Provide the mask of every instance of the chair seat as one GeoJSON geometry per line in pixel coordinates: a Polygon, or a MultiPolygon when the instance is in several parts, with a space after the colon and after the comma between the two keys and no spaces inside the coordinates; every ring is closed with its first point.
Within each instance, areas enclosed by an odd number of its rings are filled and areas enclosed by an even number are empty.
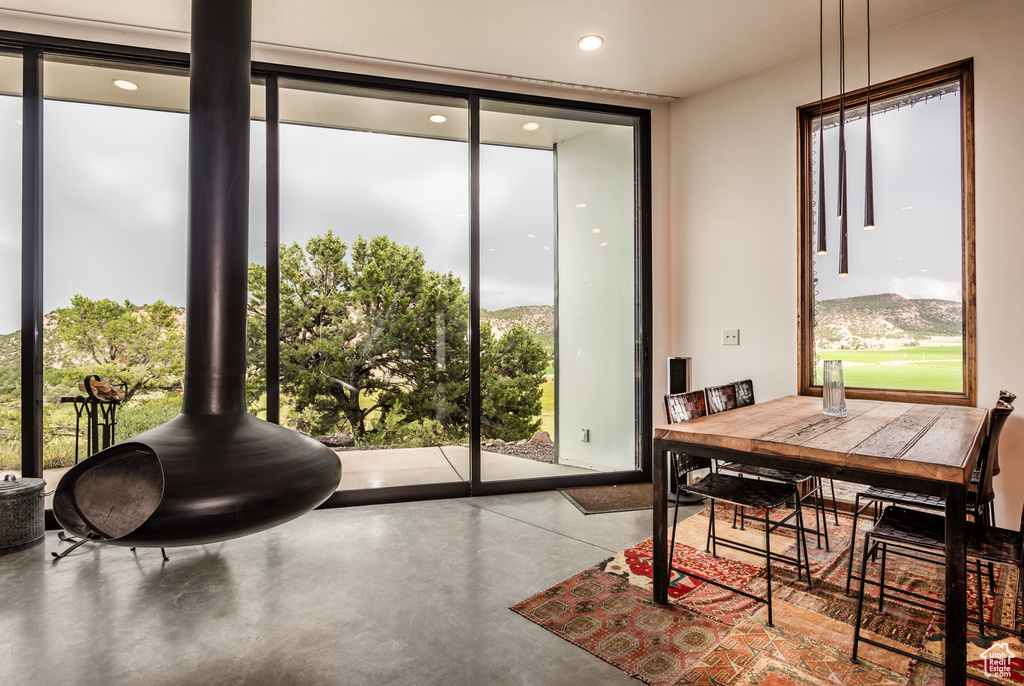
{"type": "Polygon", "coordinates": [[[793,484],[799,484],[809,480],[814,477],[806,475],[761,466],[732,462],[721,464],[720,469],[758,477],[766,478],[793,484]]]}
{"type": "Polygon", "coordinates": [[[680,490],[698,494],[735,505],[761,509],[769,509],[783,505],[797,493],[794,484],[771,481],[762,481],[712,472],[694,484],[679,486],[680,490]]]}
{"type": "MultiPolygon", "coordinates": [[[[940,511],[945,511],[945,500],[942,496],[929,495],[893,489],[872,486],[859,494],[861,498],[881,501],[940,511]]],[[[966,505],[968,515],[977,515],[975,504],[969,501],[966,505]]]]}
{"type": "MultiPolygon", "coordinates": [[[[893,505],[886,508],[882,516],[871,532],[871,537],[888,543],[926,549],[937,554],[945,554],[945,520],[943,516],[918,510],[912,510],[893,505]]],[[[1024,536],[1021,532],[968,522],[966,531],[967,543],[967,557],[993,563],[1019,565],[1024,561],[1024,536]]]]}

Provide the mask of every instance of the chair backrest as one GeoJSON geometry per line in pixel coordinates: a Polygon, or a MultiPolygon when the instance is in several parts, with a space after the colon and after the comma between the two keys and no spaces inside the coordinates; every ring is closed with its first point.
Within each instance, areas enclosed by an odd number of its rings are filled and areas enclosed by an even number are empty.
{"type": "Polygon", "coordinates": [[[998,466],[998,447],[1000,434],[1007,419],[1014,409],[1011,403],[1016,396],[1002,392],[996,406],[989,412],[989,428],[981,449],[979,460],[979,468],[981,472],[981,478],[976,492],[974,496],[976,500],[975,504],[979,506],[994,500],[994,493],[992,485],[992,478],[998,466]]]}
{"type": "Polygon", "coordinates": [[[670,423],[677,423],[708,415],[704,391],[698,390],[684,393],[666,394],[665,399],[667,416],[670,423]]]}
{"type": "MultiPolygon", "coordinates": [[[[1012,406],[1012,404],[1016,398],[1016,395],[1009,391],[1001,390],[999,396],[999,402],[1001,402],[1012,406]]],[[[998,445],[996,445],[994,454],[993,455],[993,463],[992,476],[998,475],[1000,472],[1000,466],[998,456],[998,445]]]]}
{"type": "Polygon", "coordinates": [[[738,408],[737,393],[735,384],[727,384],[722,386],[708,387],[704,390],[707,397],[707,408],[708,414],[712,414],[733,409],[738,408]]]}
{"type": "Polygon", "coordinates": [[[732,382],[736,389],[736,393],[737,407],[744,407],[755,404],[753,384],[751,379],[732,382]]]}
{"type": "MultiPolygon", "coordinates": [[[[685,393],[669,394],[665,396],[666,409],[668,418],[672,424],[702,417],[708,414],[703,390],[698,390],[685,393]]],[[[710,459],[678,453],[673,453],[673,464],[677,481],[684,484],[687,472],[711,467],[710,459]]]]}

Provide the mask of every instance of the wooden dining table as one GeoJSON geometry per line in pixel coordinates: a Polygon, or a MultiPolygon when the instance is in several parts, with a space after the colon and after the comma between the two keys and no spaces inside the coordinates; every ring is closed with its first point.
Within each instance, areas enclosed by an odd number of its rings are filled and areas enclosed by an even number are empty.
{"type": "Polygon", "coordinates": [[[668,603],[669,563],[667,536],[668,499],[667,471],[669,453],[676,452],[723,461],[732,461],[852,482],[945,497],[946,564],[945,683],[959,686],[966,682],[966,498],[970,479],[988,427],[988,411],[979,408],[866,400],[847,400],[848,415],[842,418],[823,415],[821,397],[789,396],[655,429],[653,469],[654,602],[668,603]]]}

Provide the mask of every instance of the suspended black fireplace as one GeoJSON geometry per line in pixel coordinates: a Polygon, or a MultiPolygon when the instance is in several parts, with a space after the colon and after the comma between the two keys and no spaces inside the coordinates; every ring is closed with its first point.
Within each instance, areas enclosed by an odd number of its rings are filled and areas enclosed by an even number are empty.
{"type": "Polygon", "coordinates": [[[308,512],[328,498],[338,487],[341,469],[338,456],[315,440],[247,414],[245,400],[250,78],[251,0],[198,0],[192,7],[190,110],[190,179],[185,389],[181,414],[170,422],[106,449],[72,468],[57,486],[53,505],[55,518],[68,532],[85,539],[127,546],[164,547],[210,543],[264,530],[308,512]]]}

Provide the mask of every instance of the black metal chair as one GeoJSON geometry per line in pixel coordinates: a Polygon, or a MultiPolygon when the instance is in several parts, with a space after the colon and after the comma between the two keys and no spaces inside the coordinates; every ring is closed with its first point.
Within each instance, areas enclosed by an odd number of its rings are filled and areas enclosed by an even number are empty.
{"type": "MultiPolygon", "coordinates": [[[[994,508],[994,490],[992,484],[992,477],[999,472],[998,455],[998,436],[1006,415],[995,414],[1001,408],[1009,407],[1008,415],[1013,409],[1012,404],[1017,396],[1007,391],[1001,391],[990,419],[989,436],[994,433],[995,439],[988,444],[989,448],[981,457],[972,477],[972,496],[967,503],[967,513],[976,521],[981,520],[995,527],[994,508]]],[[[945,510],[945,501],[943,497],[880,487],[871,487],[856,495],[853,522],[854,537],[856,536],[858,519],[867,509],[874,507],[873,520],[878,524],[881,503],[897,504],[919,509],[941,512],[945,510]],[[871,501],[861,507],[861,498],[871,501]]],[[[851,548],[846,585],[846,595],[850,594],[853,571],[853,553],[851,548]]]]}
{"type": "MultiPolygon", "coordinates": [[[[761,481],[712,472],[693,484],[685,483],[690,472],[711,467],[710,459],[672,452],[672,469],[677,481],[677,489],[711,499],[707,543],[707,551],[716,557],[718,545],[754,554],[764,554],[766,563],[767,592],[764,598],[730,586],[687,570],[679,571],[713,585],[766,604],[768,608],[768,625],[772,626],[771,564],[775,561],[796,566],[799,580],[806,568],[808,585],[811,580],[801,508],[801,501],[793,484],[771,481],[761,481]],[[720,500],[730,504],[764,511],[765,541],[764,550],[718,536],[715,529],[715,500],[720,500]],[[770,533],[794,518],[797,537],[796,558],[771,552],[770,533]],[[771,521],[770,510],[786,505],[791,501],[795,503],[794,511],[777,522],[771,521]]],[[[673,423],[695,419],[708,414],[703,390],[665,396],[668,419],[673,423]]],[[[673,530],[669,554],[670,570],[676,543],[676,529],[678,522],[678,501],[673,514],[673,530]]]]}
{"type": "MultiPolygon", "coordinates": [[[[942,667],[942,663],[861,636],[860,630],[866,585],[876,585],[879,589],[879,613],[883,609],[887,588],[891,597],[904,603],[935,612],[943,612],[944,602],[908,590],[885,585],[885,569],[887,555],[896,555],[943,567],[945,556],[945,518],[941,515],[926,511],[909,509],[898,505],[888,505],[872,530],[865,533],[852,655],[856,662],[859,643],[863,642],[942,667]],[[867,560],[880,555],[879,582],[866,581],[867,560]]],[[[984,620],[982,564],[1013,565],[1024,571],[1024,510],[1022,510],[1021,527],[1017,532],[992,526],[983,517],[967,523],[966,536],[967,543],[966,558],[974,563],[967,568],[975,574],[978,597],[978,608],[976,612],[968,608],[968,620],[978,624],[980,636],[984,636],[986,627],[996,628],[1024,638],[1015,628],[1003,627],[984,620]]],[[[985,461],[981,471],[990,471],[1002,427],[1014,407],[1001,399],[990,413],[990,428],[983,445],[979,461],[985,461]]],[[[978,496],[976,491],[970,499],[978,513],[978,496]]]]}
{"type": "MultiPolygon", "coordinates": [[[[762,466],[744,464],[735,462],[718,464],[717,471],[724,470],[748,476],[794,484],[798,489],[809,482],[811,487],[800,498],[805,500],[813,496],[815,511],[815,526],[813,530],[819,549],[823,538],[826,550],[830,549],[826,517],[826,510],[822,482],[820,478],[762,466]]],[[[706,387],[707,405],[709,414],[730,410],[755,404],[752,380],[747,379],[720,386],[706,387]]],[[[746,513],[740,507],[734,514],[734,527],[738,518],[741,528],[745,527],[746,513]]],[[[838,516],[833,483],[832,490],[833,512],[837,526],[838,516]]]]}

